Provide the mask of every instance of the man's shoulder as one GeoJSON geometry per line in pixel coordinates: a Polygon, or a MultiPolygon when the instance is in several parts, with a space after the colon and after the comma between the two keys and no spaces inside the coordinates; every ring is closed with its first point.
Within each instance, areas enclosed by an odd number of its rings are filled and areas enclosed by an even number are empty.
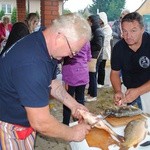
{"type": "Polygon", "coordinates": [[[125,52],[126,54],[126,51],[128,48],[126,44],[123,40],[119,40],[114,46],[112,50],[112,53],[114,54],[118,53],[116,54],[122,56],[125,52]]]}
{"type": "Polygon", "coordinates": [[[150,45],[150,33],[146,32],[143,33],[142,43],[146,43],[146,44],[150,45]]]}
{"type": "Polygon", "coordinates": [[[124,48],[126,44],[125,43],[124,39],[120,39],[115,45],[114,47],[121,48],[119,47],[124,48]]]}
{"type": "Polygon", "coordinates": [[[144,38],[145,37],[150,38],[150,33],[146,31],[143,33],[144,38]]]}

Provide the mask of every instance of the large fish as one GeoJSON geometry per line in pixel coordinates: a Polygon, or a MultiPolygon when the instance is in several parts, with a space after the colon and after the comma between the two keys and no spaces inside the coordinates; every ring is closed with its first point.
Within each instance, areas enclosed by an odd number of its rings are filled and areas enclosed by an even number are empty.
{"type": "Polygon", "coordinates": [[[118,107],[107,109],[104,111],[104,115],[106,115],[110,114],[111,116],[120,117],[133,116],[137,115],[142,114],[142,110],[133,106],[120,106],[122,107],[118,107]]]}
{"type": "Polygon", "coordinates": [[[120,150],[127,150],[131,147],[137,147],[137,146],[146,136],[148,132],[148,130],[147,119],[145,118],[141,119],[134,120],[129,122],[125,128],[124,133],[124,140],[125,140],[122,144],[121,142],[120,150]]]}
{"type": "Polygon", "coordinates": [[[83,117],[84,121],[91,125],[93,127],[94,127],[106,130],[109,134],[115,136],[120,142],[124,141],[124,138],[116,133],[108,126],[104,123],[103,119],[101,119],[95,115],[91,113],[80,109],[81,110],[78,110],[82,117],[83,117]]]}

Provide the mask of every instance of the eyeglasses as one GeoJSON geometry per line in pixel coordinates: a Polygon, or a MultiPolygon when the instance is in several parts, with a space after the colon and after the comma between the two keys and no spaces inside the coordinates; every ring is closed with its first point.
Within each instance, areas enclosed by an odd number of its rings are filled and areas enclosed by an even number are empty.
{"type": "Polygon", "coordinates": [[[75,53],[72,49],[66,36],[64,34],[64,36],[66,40],[71,53],[71,55],[72,57],[76,55],[76,51],[75,53]]]}

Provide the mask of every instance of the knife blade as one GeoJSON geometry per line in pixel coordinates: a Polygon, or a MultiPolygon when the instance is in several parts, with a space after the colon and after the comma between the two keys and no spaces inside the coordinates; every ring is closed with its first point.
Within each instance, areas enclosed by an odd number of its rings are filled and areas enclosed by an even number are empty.
{"type": "Polygon", "coordinates": [[[108,114],[104,116],[103,115],[102,120],[103,120],[112,114],[108,114]]]}
{"type": "Polygon", "coordinates": [[[111,114],[106,114],[108,115],[101,117],[103,118],[98,118],[94,123],[90,125],[92,128],[100,121],[103,120],[111,114]]]}
{"type": "Polygon", "coordinates": [[[150,141],[145,141],[147,142],[142,143],[140,146],[144,147],[150,145],[150,141]]]}

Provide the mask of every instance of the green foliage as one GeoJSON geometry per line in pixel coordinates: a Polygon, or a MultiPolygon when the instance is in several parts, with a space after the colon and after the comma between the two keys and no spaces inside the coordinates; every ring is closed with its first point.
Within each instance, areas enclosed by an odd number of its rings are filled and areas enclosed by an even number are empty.
{"type": "Polygon", "coordinates": [[[125,4],[125,0],[93,0],[93,4],[89,6],[91,7],[89,9],[91,13],[95,14],[98,12],[96,11],[101,12],[106,12],[106,13],[108,16],[108,20],[110,21],[118,19],[120,15],[122,9],[124,8],[125,4]]]}
{"type": "Polygon", "coordinates": [[[36,11],[37,16],[40,17],[39,13],[40,12],[36,11]]]}
{"type": "MultiPolygon", "coordinates": [[[[84,9],[85,10],[78,10],[78,13],[82,15],[86,20],[89,15],[90,15],[88,10],[84,9]]],[[[67,9],[63,9],[63,14],[67,14],[72,12],[71,11],[67,9]]]]}
{"type": "Polygon", "coordinates": [[[5,13],[2,9],[0,12],[0,21],[2,18],[5,14],[5,13]]]}
{"type": "Polygon", "coordinates": [[[11,23],[14,24],[17,20],[17,9],[15,8],[13,8],[11,16],[11,23]]]}
{"type": "Polygon", "coordinates": [[[64,9],[62,13],[65,14],[71,13],[71,11],[67,9],[64,9]]]}

